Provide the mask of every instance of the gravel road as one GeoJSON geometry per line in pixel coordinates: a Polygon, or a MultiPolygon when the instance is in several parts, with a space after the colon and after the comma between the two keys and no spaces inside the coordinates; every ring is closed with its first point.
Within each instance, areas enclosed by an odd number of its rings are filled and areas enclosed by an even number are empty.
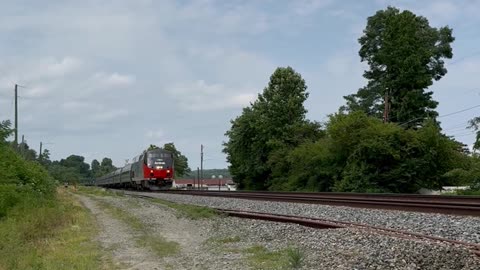
{"type": "MultiPolygon", "coordinates": [[[[218,216],[211,218],[194,220],[180,216],[176,211],[166,206],[143,199],[128,197],[112,197],[82,196],[81,201],[96,217],[101,229],[98,240],[107,249],[112,251],[113,260],[119,262],[119,269],[292,269],[295,261],[300,269],[480,269],[480,261],[465,250],[441,244],[437,245],[367,233],[354,229],[333,229],[319,230],[296,225],[218,216]],[[107,213],[99,206],[102,202],[110,205],[126,212],[138,219],[148,228],[149,234],[153,237],[160,236],[179,245],[181,250],[177,253],[166,257],[157,256],[147,247],[139,247],[136,242],[137,233],[126,224],[107,213]],[[297,257],[292,255],[292,250],[297,251],[297,257]]],[[[216,207],[225,207],[217,202],[216,207]]],[[[186,200],[183,196],[176,199],[186,200]]]]}

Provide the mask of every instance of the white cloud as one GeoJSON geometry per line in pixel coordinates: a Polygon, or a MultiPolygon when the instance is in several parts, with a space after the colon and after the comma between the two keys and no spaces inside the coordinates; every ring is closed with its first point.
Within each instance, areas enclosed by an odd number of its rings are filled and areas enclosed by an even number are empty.
{"type": "Polygon", "coordinates": [[[330,5],[333,1],[331,0],[298,0],[293,2],[294,4],[294,9],[297,14],[302,15],[308,15],[317,12],[317,11],[326,7],[330,5]]]}
{"type": "Polygon", "coordinates": [[[91,120],[95,122],[108,122],[121,117],[129,115],[129,111],[125,109],[114,109],[112,110],[107,110],[96,113],[95,114],[91,116],[91,120]]]}
{"type": "Polygon", "coordinates": [[[96,81],[105,86],[110,87],[126,87],[132,85],[136,80],[135,76],[131,75],[122,75],[115,72],[115,73],[108,74],[103,72],[98,72],[100,73],[96,73],[93,77],[96,81]]]}
{"type": "Polygon", "coordinates": [[[69,73],[73,72],[77,70],[81,67],[81,62],[79,59],[72,57],[66,56],[68,57],[65,57],[59,61],[53,60],[53,59],[48,62],[44,67],[41,67],[41,71],[43,71],[45,75],[52,77],[64,76],[65,75],[69,73]]]}
{"type": "Polygon", "coordinates": [[[232,89],[220,84],[208,84],[202,80],[197,80],[199,81],[175,85],[168,89],[168,93],[180,104],[183,109],[191,111],[212,111],[230,108],[240,108],[247,105],[252,101],[255,100],[256,95],[251,91],[244,89],[232,89]]]}
{"type": "Polygon", "coordinates": [[[53,90],[53,89],[45,85],[40,85],[40,84],[35,86],[24,88],[20,87],[19,94],[19,96],[22,96],[28,98],[36,98],[48,96],[53,90]]]}
{"type": "Polygon", "coordinates": [[[150,130],[146,132],[146,137],[150,139],[163,139],[165,134],[163,130],[150,130]]]}
{"type": "Polygon", "coordinates": [[[72,101],[68,101],[61,104],[61,108],[68,112],[74,112],[76,113],[81,112],[89,111],[93,110],[91,109],[97,106],[91,102],[85,101],[78,101],[74,100],[72,101]]]}

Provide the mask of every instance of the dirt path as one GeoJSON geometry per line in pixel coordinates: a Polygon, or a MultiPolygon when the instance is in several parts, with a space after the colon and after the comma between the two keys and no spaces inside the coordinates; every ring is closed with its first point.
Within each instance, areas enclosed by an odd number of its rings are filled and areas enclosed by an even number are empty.
{"type": "Polygon", "coordinates": [[[178,212],[169,207],[157,203],[131,198],[103,197],[98,199],[120,209],[123,209],[142,222],[149,231],[149,235],[153,237],[160,237],[168,241],[177,243],[180,247],[179,252],[174,255],[161,258],[164,261],[166,269],[247,269],[242,256],[236,253],[224,252],[217,253],[213,248],[211,238],[217,238],[215,228],[221,220],[217,218],[194,220],[188,218],[180,217],[178,212]]]}
{"type": "Polygon", "coordinates": [[[104,249],[110,252],[114,263],[119,269],[226,269],[248,269],[242,255],[237,252],[218,252],[217,247],[211,240],[219,238],[215,232],[216,224],[221,220],[217,218],[194,220],[178,216],[178,212],[164,205],[136,199],[123,197],[80,195],[78,197],[82,204],[90,210],[96,218],[100,229],[98,240],[104,249]],[[130,219],[141,224],[141,228],[133,228],[123,220],[112,214],[110,210],[106,209],[105,205],[123,212],[130,219]],[[171,254],[163,255],[158,251],[166,243],[172,243],[178,247],[177,251],[171,254]],[[144,244],[138,244],[146,238],[155,239],[153,248],[151,242],[144,244]]]}
{"type": "Polygon", "coordinates": [[[130,269],[134,270],[147,269],[165,269],[162,267],[163,262],[159,260],[148,250],[137,245],[135,239],[136,235],[135,231],[130,228],[122,222],[105,213],[94,200],[86,196],[78,196],[79,199],[85,207],[89,209],[95,217],[99,226],[100,231],[97,239],[105,250],[111,251],[113,261],[114,265],[121,269],[130,269]]]}

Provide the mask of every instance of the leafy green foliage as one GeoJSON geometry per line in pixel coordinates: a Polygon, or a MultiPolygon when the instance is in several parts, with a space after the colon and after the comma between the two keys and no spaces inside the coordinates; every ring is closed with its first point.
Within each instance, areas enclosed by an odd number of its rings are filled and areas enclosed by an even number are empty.
{"type": "Polygon", "coordinates": [[[271,176],[272,168],[277,162],[268,160],[277,160],[282,153],[283,149],[290,149],[298,145],[303,141],[312,140],[320,136],[319,124],[310,122],[305,119],[306,110],[303,105],[308,96],[306,85],[300,74],[296,72],[290,67],[277,68],[270,78],[269,84],[250,107],[244,108],[242,115],[231,121],[232,127],[226,134],[230,140],[224,144],[224,150],[231,165],[229,169],[241,188],[260,190],[268,188],[274,184],[271,176]]]}
{"type": "Polygon", "coordinates": [[[114,269],[104,264],[103,258],[109,255],[102,252],[99,245],[91,240],[96,234],[96,228],[94,218],[86,209],[78,205],[71,196],[60,192],[55,198],[49,199],[33,196],[24,197],[21,203],[12,208],[8,216],[0,220],[0,269],[114,269]]]}
{"type": "Polygon", "coordinates": [[[468,128],[473,130],[476,131],[476,139],[473,146],[474,151],[476,151],[480,149],[480,130],[479,132],[480,124],[480,117],[474,117],[473,119],[469,120],[469,123],[468,128]]]}
{"type": "Polygon", "coordinates": [[[6,140],[13,132],[13,130],[11,128],[11,123],[9,120],[5,120],[0,122],[0,144],[6,144],[6,140]]]}
{"type": "MultiPolygon", "coordinates": [[[[173,142],[172,143],[168,143],[164,144],[163,149],[169,151],[173,154],[174,159],[175,173],[175,177],[181,177],[185,175],[191,174],[191,170],[188,165],[188,160],[186,156],[182,155],[180,151],[176,149],[176,148],[173,142]]],[[[151,144],[148,149],[149,150],[155,149],[159,149],[161,147],[151,144]]]]}
{"type": "Polygon", "coordinates": [[[388,95],[390,110],[389,120],[393,122],[400,122],[412,127],[419,126],[427,117],[434,117],[438,115],[434,110],[438,103],[432,99],[432,92],[424,90],[432,84],[434,80],[439,80],[447,73],[443,59],[452,57],[452,51],[451,44],[454,40],[451,29],[445,26],[439,29],[430,27],[428,20],[422,16],[418,16],[407,10],[400,12],[397,8],[389,7],[385,10],[381,10],[369,18],[363,35],[359,40],[361,47],[359,53],[362,61],[366,61],[370,68],[363,74],[368,81],[368,85],[360,89],[356,94],[345,97],[347,101],[347,107],[343,108],[352,111],[361,110],[372,116],[381,116],[384,106],[384,96],[388,95]]]}
{"type": "Polygon", "coordinates": [[[10,209],[21,202],[25,198],[31,196],[42,198],[50,197],[54,194],[55,188],[55,183],[44,168],[39,163],[32,161],[28,161],[21,157],[9,144],[6,139],[11,132],[9,121],[4,121],[0,126],[0,210],[0,218],[7,215],[10,209]]]}
{"type": "Polygon", "coordinates": [[[173,154],[174,158],[175,174],[176,177],[180,177],[187,174],[191,172],[191,170],[188,165],[188,160],[186,156],[182,155],[182,153],[178,150],[176,148],[173,142],[169,143],[164,144],[163,149],[169,151],[173,154]]]}
{"type": "Polygon", "coordinates": [[[331,117],[326,129],[326,136],[316,142],[303,144],[287,154],[286,159],[290,170],[284,172],[284,182],[275,189],[286,190],[332,191],[373,192],[396,192],[409,193],[414,192],[421,188],[438,188],[445,184],[448,179],[443,176],[451,170],[459,166],[463,155],[459,144],[442,135],[436,125],[432,122],[425,123],[423,128],[416,130],[406,130],[395,124],[384,124],[379,120],[360,112],[348,114],[336,114],[331,117]]]}

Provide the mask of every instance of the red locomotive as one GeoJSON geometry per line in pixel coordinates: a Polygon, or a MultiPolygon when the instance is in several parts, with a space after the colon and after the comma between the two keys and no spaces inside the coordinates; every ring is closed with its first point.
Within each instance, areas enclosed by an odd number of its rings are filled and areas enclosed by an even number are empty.
{"type": "Polygon", "coordinates": [[[163,149],[159,148],[145,151],[140,155],[132,159],[131,163],[126,164],[123,168],[120,168],[115,171],[101,177],[95,180],[95,186],[125,188],[134,188],[139,190],[146,189],[155,190],[171,188],[174,177],[174,159],[172,153],[163,149]]]}

